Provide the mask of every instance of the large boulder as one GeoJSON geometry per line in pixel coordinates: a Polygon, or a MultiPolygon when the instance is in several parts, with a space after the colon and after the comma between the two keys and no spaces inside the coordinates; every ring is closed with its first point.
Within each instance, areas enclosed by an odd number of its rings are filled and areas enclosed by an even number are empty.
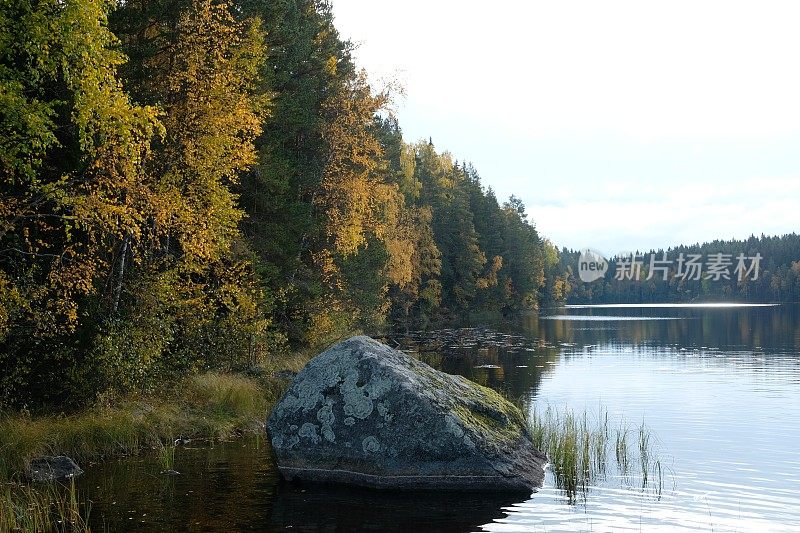
{"type": "Polygon", "coordinates": [[[269,417],[267,427],[279,469],[285,478],[319,482],[337,482],[376,488],[533,491],[541,485],[546,457],[533,448],[521,411],[495,392],[461,377],[440,372],[406,354],[402,353],[365,336],[358,336],[336,344],[310,361],[296,377],[269,417]]]}

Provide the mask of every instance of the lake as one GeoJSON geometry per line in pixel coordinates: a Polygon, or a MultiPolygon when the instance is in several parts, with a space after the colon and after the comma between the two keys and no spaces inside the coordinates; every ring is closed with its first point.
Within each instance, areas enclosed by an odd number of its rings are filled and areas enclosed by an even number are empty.
{"type": "Polygon", "coordinates": [[[266,438],[253,436],[228,442],[179,448],[174,463],[181,476],[161,476],[159,462],[149,455],[85,466],[78,488],[91,502],[90,521],[97,530],[180,531],[184,530],[339,531],[363,530],[394,531],[798,531],[800,526],[800,306],[754,306],[717,304],[712,306],[569,306],[548,310],[513,325],[439,330],[391,337],[386,340],[444,371],[461,374],[519,400],[527,410],[568,409],[591,415],[606,411],[612,426],[648,427],[664,473],[657,492],[613,473],[597,478],[577,499],[563,492],[549,470],[543,489],[524,500],[495,495],[417,493],[400,495],[364,490],[283,484],[272,466],[266,438]]]}

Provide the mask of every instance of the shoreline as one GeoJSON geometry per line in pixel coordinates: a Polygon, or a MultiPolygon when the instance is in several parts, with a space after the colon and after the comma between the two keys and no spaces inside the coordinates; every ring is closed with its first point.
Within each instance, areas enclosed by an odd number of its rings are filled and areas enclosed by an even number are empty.
{"type": "Polygon", "coordinates": [[[290,384],[284,371],[297,372],[312,357],[311,352],[299,352],[286,357],[280,357],[243,372],[223,372],[211,371],[193,375],[168,383],[159,391],[147,394],[127,395],[105,404],[99,402],[70,415],[54,414],[31,415],[23,411],[0,413],[0,483],[27,484],[27,466],[35,457],[65,455],[79,463],[93,462],[161,450],[174,445],[175,439],[213,440],[230,438],[245,433],[263,430],[268,411],[290,384]]]}

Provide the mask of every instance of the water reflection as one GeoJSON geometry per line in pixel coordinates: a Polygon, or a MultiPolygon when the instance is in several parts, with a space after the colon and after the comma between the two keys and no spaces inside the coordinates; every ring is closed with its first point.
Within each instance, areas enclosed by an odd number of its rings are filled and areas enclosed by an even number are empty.
{"type": "Polygon", "coordinates": [[[346,488],[332,488],[285,484],[281,488],[272,508],[271,525],[278,529],[285,529],[289,524],[293,530],[308,531],[362,531],[366,530],[407,532],[412,531],[450,531],[457,532],[478,530],[482,525],[505,517],[504,508],[519,503],[518,498],[490,494],[418,492],[398,493],[346,488]]]}
{"type": "Polygon", "coordinates": [[[541,320],[580,321],[578,322],[595,321],[643,321],[666,320],[680,320],[680,317],[633,317],[621,315],[598,316],[584,315],[573,315],[560,314],[556,315],[548,315],[540,317],[541,320]]]}
{"type": "MultiPolygon", "coordinates": [[[[749,348],[780,352],[785,351],[797,352],[800,347],[800,306],[750,305],[739,304],[730,308],[716,303],[714,307],[678,306],[671,305],[638,307],[623,306],[572,306],[569,310],[569,320],[549,320],[533,316],[526,317],[523,323],[524,330],[530,337],[581,344],[592,344],[616,341],[629,344],[674,345],[685,347],[749,348]],[[606,324],[600,329],[585,327],[592,320],[607,320],[614,316],[614,324],[606,324]],[[626,312],[620,317],[620,310],[626,312]]],[[[558,314],[546,312],[544,316],[558,314]]]]}
{"type": "Polygon", "coordinates": [[[272,531],[352,531],[361,530],[390,531],[475,531],[482,525],[504,517],[503,508],[519,503],[519,496],[488,494],[417,492],[384,492],[353,488],[331,487],[282,482],[271,465],[270,452],[263,439],[249,437],[225,443],[178,449],[176,467],[182,474],[178,476],[159,476],[160,464],[152,457],[130,458],[101,465],[90,465],[79,483],[79,490],[90,497],[92,504],[90,519],[94,529],[116,531],[224,531],[247,530],[272,531]]]}
{"type": "Polygon", "coordinates": [[[175,467],[181,474],[177,476],[160,475],[161,465],[155,457],[146,455],[86,467],[86,472],[78,481],[78,489],[91,500],[90,520],[94,531],[229,531],[244,529],[261,528],[268,525],[268,510],[277,492],[278,475],[271,465],[270,453],[263,438],[251,436],[233,441],[209,445],[203,444],[177,448],[175,467]]]}

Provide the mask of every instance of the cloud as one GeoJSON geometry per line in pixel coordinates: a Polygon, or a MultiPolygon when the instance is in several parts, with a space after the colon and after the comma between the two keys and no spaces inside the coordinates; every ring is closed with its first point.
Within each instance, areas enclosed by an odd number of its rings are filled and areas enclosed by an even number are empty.
{"type": "Polygon", "coordinates": [[[717,189],[705,192],[686,185],[648,197],[644,195],[635,201],[612,198],[571,198],[558,206],[551,203],[534,203],[529,210],[536,214],[537,229],[558,244],[577,249],[590,247],[611,255],[621,251],[658,249],[675,245],[734,238],[743,239],[753,234],[782,234],[796,225],[798,200],[800,196],[800,176],[793,179],[764,179],[759,188],[722,191],[717,189]],[[719,201],[707,201],[717,196],[719,201]]]}

